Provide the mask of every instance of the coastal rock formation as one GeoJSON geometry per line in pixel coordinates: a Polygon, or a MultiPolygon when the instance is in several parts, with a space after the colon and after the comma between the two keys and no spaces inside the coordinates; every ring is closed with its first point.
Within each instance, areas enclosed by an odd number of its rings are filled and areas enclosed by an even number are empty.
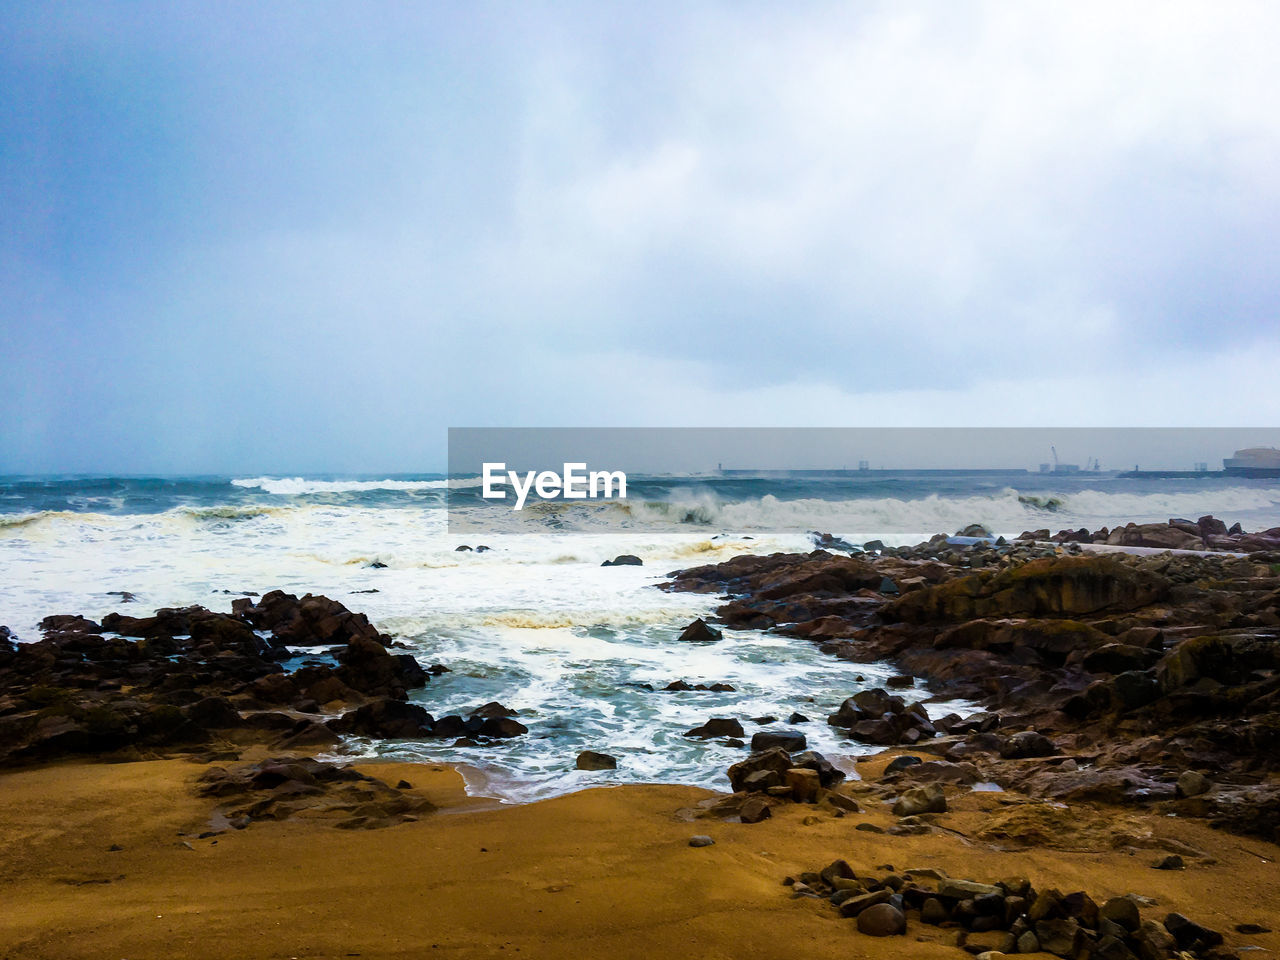
{"type": "Polygon", "coordinates": [[[1010,878],[988,883],[952,877],[932,866],[895,873],[891,867],[881,867],[874,871],[857,869],[838,859],[826,867],[783,880],[795,895],[826,899],[842,918],[854,920],[859,933],[878,937],[909,934],[911,923],[958,929],[957,946],[972,954],[1044,952],[1069,960],[1091,957],[1113,960],[1168,960],[1177,956],[1225,960],[1238,956],[1225,946],[1222,934],[1179,914],[1149,908],[1145,917],[1138,904],[1154,902],[1139,896],[1128,895],[1097,901],[1083,890],[1064,894],[1053,888],[1038,889],[1026,878],[1010,878]]]}
{"type": "Polygon", "coordinates": [[[0,762],[25,762],[73,753],[96,754],[139,748],[189,749],[216,742],[228,745],[266,742],[294,747],[336,744],[338,736],[322,722],[324,705],[355,704],[373,698],[362,721],[366,730],[411,729],[409,706],[388,707],[428,681],[429,675],[410,654],[392,654],[389,639],[376,632],[365,617],[326,597],[294,597],[274,590],[259,601],[237,600],[232,614],[216,613],[199,606],[159,609],[150,618],[108,614],[100,624],[75,615],[49,616],[41,624],[43,639],[27,644],[0,643],[0,762]],[[333,646],[333,662],[315,659],[288,673],[281,664],[294,657],[288,646],[333,646]]]}
{"type": "MultiPolygon", "coordinates": [[[[846,700],[828,720],[855,739],[876,745],[921,745],[970,776],[1039,798],[1151,805],[1271,839],[1280,839],[1280,555],[1263,552],[1240,558],[1220,553],[1173,555],[1084,554],[1077,543],[1047,546],[980,541],[956,544],[941,536],[912,548],[886,548],[852,558],[823,552],[741,558],[677,573],[667,589],[728,593],[717,615],[728,623],[765,628],[815,643],[832,656],[858,662],[888,661],[940,699],[965,698],[981,702],[986,712],[969,718],[929,716],[925,709],[883,690],[865,690],[846,700]],[[899,586],[898,596],[871,588],[883,578],[899,586]],[[1212,771],[1212,787],[1201,790],[1197,778],[1212,771]]],[[[1228,536],[1211,517],[1172,526],[1181,535],[1228,536]]],[[[752,784],[780,787],[765,771],[752,784]]]]}

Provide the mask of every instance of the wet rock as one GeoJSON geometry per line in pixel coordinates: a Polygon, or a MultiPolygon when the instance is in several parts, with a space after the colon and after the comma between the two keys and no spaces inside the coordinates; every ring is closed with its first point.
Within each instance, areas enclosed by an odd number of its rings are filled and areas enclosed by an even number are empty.
{"type": "Polygon", "coordinates": [[[576,761],[576,769],[589,771],[610,770],[617,768],[617,759],[610,755],[588,750],[578,754],[576,761]]]}
{"type": "Polygon", "coordinates": [[[484,719],[477,732],[479,735],[493,739],[508,739],[520,736],[528,733],[528,727],[511,717],[490,717],[484,719]]]}
{"type": "Polygon", "coordinates": [[[709,739],[719,737],[745,737],[745,732],[738,720],[731,718],[711,718],[704,724],[685,732],[684,736],[692,738],[709,739]]]}
{"type": "Polygon", "coordinates": [[[711,627],[702,619],[698,618],[688,625],[682,632],[678,638],[680,642],[693,642],[698,643],[719,641],[723,636],[721,631],[711,627]]]}
{"type": "Polygon", "coordinates": [[[640,558],[634,555],[619,555],[610,561],[606,560],[600,565],[605,567],[616,566],[642,566],[643,562],[640,558]]]}
{"type": "Polygon", "coordinates": [[[329,728],[338,733],[378,738],[409,739],[433,736],[434,730],[434,721],[431,715],[420,705],[387,698],[382,698],[363,705],[357,709],[329,722],[329,728]]]}
{"type": "Polygon", "coordinates": [[[803,751],[808,744],[805,735],[799,731],[789,730],[776,730],[774,731],[760,731],[754,734],[751,739],[751,750],[760,751],[778,747],[790,752],[803,751]]]}

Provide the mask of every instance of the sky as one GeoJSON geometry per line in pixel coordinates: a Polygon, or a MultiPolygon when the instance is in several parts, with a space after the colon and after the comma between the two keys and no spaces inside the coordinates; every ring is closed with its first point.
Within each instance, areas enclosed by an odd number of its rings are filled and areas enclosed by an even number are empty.
{"type": "Polygon", "coordinates": [[[514,3],[0,2],[0,473],[419,472],[443,469],[447,427],[611,426],[1280,426],[1280,57],[1280,6],[1273,3],[514,3]]]}

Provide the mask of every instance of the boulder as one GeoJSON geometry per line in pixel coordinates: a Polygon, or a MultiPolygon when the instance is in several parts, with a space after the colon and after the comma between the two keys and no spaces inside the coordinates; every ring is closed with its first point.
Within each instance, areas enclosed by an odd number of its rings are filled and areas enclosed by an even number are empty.
{"type": "Polygon", "coordinates": [[[640,558],[634,555],[620,555],[611,560],[606,560],[600,565],[604,567],[619,566],[642,566],[643,562],[640,558]]]}
{"type": "Polygon", "coordinates": [[[788,752],[779,747],[758,753],[754,753],[745,759],[729,767],[728,775],[733,791],[739,792],[745,789],[747,777],[760,771],[774,771],[780,782],[786,771],[794,766],[792,759],[788,752]]]}
{"type": "Polygon", "coordinates": [[[803,751],[808,744],[805,735],[799,731],[789,730],[772,730],[770,731],[760,731],[754,734],[751,739],[751,750],[760,751],[778,747],[790,752],[803,751]]]}
{"type": "Polygon", "coordinates": [[[880,903],[869,907],[858,914],[857,923],[859,932],[871,936],[881,937],[906,934],[906,918],[902,911],[889,903],[880,903]]]}
{"type": "Polygon", "coordinates": [[[697,618],[683,630],[678,639],[683,642],[713,642],[722,639],[723,633],[719,630],[711,627],[701,618],[697,618]]]}
{"type": "Polygon", "coordinates": [[[576,759],[576,769],[589,771],[610,770],[617,768],[617,759],[610,755],[588,750],[579,753],[576,759]]]}
{"type": "Polygon", "coordinates": [[[740,722],[733,718],[711,718],[704,724],[685,732],[684,736],[692,738],[709,739],[719,737],[745,737],[745,732],[740,722]]]}
{"type": "Polygon", "coordinates": [[[895,816],[902,817],[914,816],[925,813],[941,813],[947,811],[946,799],[941,784],[931,783],[910,789],[903,793],[893,805],[892,811],[895,816]]]}

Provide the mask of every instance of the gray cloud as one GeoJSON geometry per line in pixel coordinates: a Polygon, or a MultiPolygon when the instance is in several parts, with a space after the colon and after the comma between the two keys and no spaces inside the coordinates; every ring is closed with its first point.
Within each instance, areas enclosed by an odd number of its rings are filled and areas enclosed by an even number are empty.
{"type": "Polygon", "coordinates": [[[1206,424],[1278,422],[1277,228],[1280,224],[1280,120],[1267,95],[1280,84],[1280,12],[1268,4],[949,4],[677,5],[625,12],[583,4],[470,7],[255,5],[0,7],[8,36],[0,74],[18,94],[0,108],[0,207],[9,211],[0,245],[0,348],[10,360],[14,414],[0,423],[0,470],[410,470],[441,466],[448,424],[850,424],[1206,424]]]}

